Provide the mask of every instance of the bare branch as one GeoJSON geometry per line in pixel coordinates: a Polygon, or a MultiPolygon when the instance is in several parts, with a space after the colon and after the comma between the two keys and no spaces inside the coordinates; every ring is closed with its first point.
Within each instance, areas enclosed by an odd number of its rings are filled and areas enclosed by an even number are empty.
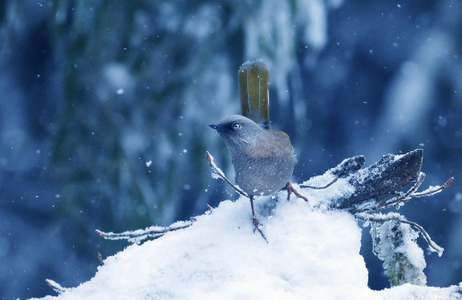
{"type": "Polygon", "coordinates": [[[417,191],[417,190],[421,185],[426,176],[424,172],[420,172],[419,176],[415,184],[405,193],[399,193],[399,195],[398,196],[388,200],[380,203],[377,208],[378,209],[387,208],[393,205],[397,205],[401,203],[408,202],[412,197],[411,195],[417,191]]]}
{"type": "Polygon", "coordinates": [[[451,177],[450,179],[446,181],[443,185],[434,187],[430,187],[427,189],[419,193],[414,193],[410,196],[413,197],[418,197],[431,196],[436,194],[440,192],[444,189],[450,186],[454,180],[454,177],[451,177]]]}
{"type": "Polygon", "coordinates": [[[425,173],[421,172],[414,186],[409,189],[406,193],[402,193],[396,197],[390,199],[386,201],[379,204],[377,209],[387,208],[394,205],[397,206],[403,205],[404,203],[409,201],[413,198],[429,196],[435,195],[451,185],[454,179],[453,177],[446,181],[444,185],[434,187],[430,187],[425,190],[421,192],[417,193],[417,190],[421,185],[425,177],[425,173]]]}
{"type": "Polygon", "coordinates": [[[223,180],[227,183],[235,190],[240,194],[250,199],[250,196],[245,192],[237,186],[232,183],[225,175],[223,171],[219,168],[218,168],[214,162],[214,159],[212,155],[207,151],[206,150],[206,154],[207,160],[212,168],[214,172],[214,174],[223,180]]]}
{"type": "Polygon", "coordinates": [[[319,189],[325,189],[329,187],[336,182],[339,178],[340,177],[337,177],[332,180],[332,181],[327,184],[323,186],[319,186],[303,185],[304,184],[300,185],[298,185],[302,188],[319,189]]]}
{"type": "Polygon", "coordinates": [[[431,239],[430,235],[426,232],[422,226],[414,222],[403,219],[405,220],[400,220],[400,222],[409,224],[419,230],[423,236],[429,246],[430,250],[434,252],[437,252],[440,257],[442,256],[444,249],[438,245],[431,239]]]}
{"type": "Polygon", "coordinates": [[[133,231],[126,231],[121,233],[105,232],[98,230],[95,231],[102,237],[106,239],[113,240],[125,239],[134,242],[138,243],[142,240],[148,237],[158,237],[170,232],[179,230],[184,229],[192,225],[194,221],[183,221],[181,222],[177,222],[167,227],[156,226],[152,226],[145,229],[141,229],[133,231]]]}

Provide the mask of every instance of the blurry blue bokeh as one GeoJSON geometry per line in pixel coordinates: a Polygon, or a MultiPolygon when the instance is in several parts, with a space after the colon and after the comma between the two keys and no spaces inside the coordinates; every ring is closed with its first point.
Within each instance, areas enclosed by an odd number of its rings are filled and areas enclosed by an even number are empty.
{"type": "MultiPolygon", "coordinates": [[[[345,0],[221,1],[117,1],[101,0],[79,1],[25,1],[7,0],[0,3],[0,280],[0,296],[5,299],[43,296],[54,292],[44,283],[48,277],[69,288],[90,279],[98,266],[98,253],[105,257],[122,249],[127,243],[104,241],[93,230],[120,231],[145,227],[153,224],[164,225],[202,213],[209,204],[236,197],[226,186],[210,177],[210,170],[205,160],[205,151],[209,150],[227,173],[232,174],[230,158],[220,139],[206,125],[239,112],[237,70],[244,61],[262,59],[269,65],[271,81],[270,99],[273,127],[287,132],[291,137],[299,159],[293,180],[301,181],[322,173],[347,157],[363,154],[370,165],[386,153],[399,153],[424,148],[424,172],[428,175],[423,186],[442,184],[453,175],[456,182],[438,196],[410,201],[400,212],[424,227],[438,244],[446,249],[442,257],[430,253],[426,256],[428,285],[447,286],[461,282],[462,230],[462,65],[462,3],[455,1],[349,1],[345,0]]],[[[379,260],[372,255],[370,239],[366,227],[362,252],[370,272],[370,288],[379,289],[389,286],[379,260]]]]}

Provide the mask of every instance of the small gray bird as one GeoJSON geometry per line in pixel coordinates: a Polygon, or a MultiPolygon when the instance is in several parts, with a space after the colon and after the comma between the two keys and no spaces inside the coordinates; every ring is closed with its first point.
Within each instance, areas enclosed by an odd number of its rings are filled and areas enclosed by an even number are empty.
{"type": "Polygon", "coordinates": [[[218,132],[225,143],[232,156],[232,162],[235,170],[236,178],[236,182],[242,190],[251,196],[270,195],[284,188],[292,175],[297,160],[289,136],[282,131],[268,130],[248,118],[238,115],[233,115],[224,119],[220,123],[208,125],[218,132]]]}
{"type": "Polygon", "coordinates": [[[287,190],[289,200],[291,192],[307,201],[309,200],[295,190],[289,181],[297,161],[289,136],[281,131],[269,130],[269,74],[267,65],[263,61],[245,62],[240,68],[238,73],[240,94],[241,110],[242,115],[233,115],[224,119],[220,123],[208,125],[220,134],[232,156],[232,161],[236,176],[236,182],[243,191],[249,196],[254,227],[268,243],[265,236],[260,228],[260,224],[256,217],[253,202],[254,196],[271,195],[284,188],[287,190]]]}

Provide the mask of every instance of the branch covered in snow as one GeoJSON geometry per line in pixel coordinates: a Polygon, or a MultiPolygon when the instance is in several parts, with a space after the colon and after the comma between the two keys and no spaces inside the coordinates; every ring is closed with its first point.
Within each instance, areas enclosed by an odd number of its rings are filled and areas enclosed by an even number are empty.
{"type": "Polygon", "coordinates": [[[236,190],[236,192],[245,197],[249,198],[249,195],[237,186],[235,185],[228,179],[220,168],[216,166],[213,156],[207,151],[206,154],[206,158],[213,171],[212,176],[213,177],[217,179],[220,178],[230,185],[232,188],[236,190]]]}
{"type": "Polygon", "coordinates": [[[98,230],[95,231],[102,237],[109,240],[117,240],[124,239],[137,244],[141,243],[141,241],[149,237],[158,237],[170,232],[179,230],[184,229],[192,225],[194,220],[189,221],[180,221],[173,224],[167,227],[156,226],[152,226],[144,229],[140,229],[132,231],[126,231],[121,233],[105,232],[98,230]]]}
{"type": "Polygon", "coordinates": [[[355,214],[356,218],[365,222],[384,223],[388,221],[396,221],[399,223],[403,223],[408,224],[417,229],[422,235],[426,241],[429,247],[432,252],[437,252],[440,257],[445,249],[441,247],[434,242],[429,235],[422,226],[414,222],[408,220],[400,214],[396,213],[389,213],[385,215],[377,213],[373,214],[365,213],[359,213],[355,214]]]}
{"type": "MultiPolygon", "coordinates": [[[[423,270],[426,265],[423,253],[415,241],[420,233],[426,241],[431,251],[437,252],[440,257],[445,250],[435,243],[423,227],[416,223],[408,220],[403,216],[395,212],[391,212],[385,215],[378,211],[392,207],[398,208],[413,198],[435,195],[451,185],[455,178],[450,178],[442,186],[430,187],[421,192],[417,192],[426,176],[421,171],[423,152],[420,148],[402,155],[394,155],[390,154],[383,156],[381,160],[367,168],[358,170],[364,161],[360,160],[353,170],[345,175],[345,180],[354,188],[354,192],[347,191],[341,195],[328,200],[330,208],[345,209],[352,213],[356,219],[372,224],[371,233],[374,246],[374,254],[383,261],[383,267],[392,285],[400,285],[404,283],[410,283],[420,285],[426,285],[426,278],[423,270]],[[399,192],[412,182],[416,182],[405,192],[399,192]]],[[[338,166],[326,172],[327,175],[332,176],[333,171],[343,170],[345,164],[350,160],[346,160],[338,166]]],[[[336,176],[340,178],[341,171],[336,176]]]]}
{"type": "Polygon", "coordinates": [[[417,192],[417,190],[420,186],[425,178],[425,173],[421,172],[417,180],[415,185],[405,193],[401,193],[397,196],[393,198],[383,202],[379,203],[378,209],[387,208],[391,206],[398,206],[402,205],[406,202],[410,201],[413,198],[423,197],[435,195],[451,185],[454,179],[453,177],[446,181],[443,185],[434,187],[432,186],[421,192],[417,192]]]}
{"type": "Polygon", "coordinates": [[[47,285],[53,289],[53,290],[59,294],[61,294],[68,290],[70,290],[72,289],[63,287],[58,283],[50,279],[46,279],[45,281],[47,285]]]}
{"type": "Polygon", "coordinates": [[[355,187],[355,192],[351,195],[341,199],[337,202],[332,204],[337,208],[346,209],[354,213],[366,203],[371,206],[371,199],[377,206],[384,199],[400,190],[410,183],[417,180],[419,176],[422,164],[423,153],[423,149],[417,149],[402,155],[395,155],[389,154],[382,157],[382,159],[365,169],[359,170],[351,175],[348,180],[351,185],[355,187]]]}
{"type": "Polygon", "coordinates": [[[325,189],[329,187],[333,184],[340,178],[344,178],[360,169],[365,161],[364,156],[361,155],[346,159],[337,166],[331,169],[327,172],[332,176],[334,176],[334,180],[330,181],[327,185],[321,186],[315,186],[304,184],[299,185],[301,188],[320,189],[325,189]]]}
{"type": "Polygon", "coordinates": [[[345,209],[354,214],[365,212],[371,213],[394,206],[398,208],[413,198],[429,196],[435,195],[451,185],[454,179],[453,177],[440,186],[430,187],[421,192],[416,192],[425,178],[425,174],[421,170],[423,155],[423,149],[417,149],[401,155],[388,154],[382,157],[379,161],[364,169],[360,169],[365,161],[364,156],[357,156],[346,159],[337,166],[329,170],[317,178],[313,178],[299,186],[302,188],[317,189],[323,189],[327,188],[339,190],[339,192],[326,200],[327,206],[333,209],[345,209]],[[349,185],[351,189],[340,190],[338,186],[332,185],[340,178],[347,182],[342,183],[349,185]],[[314,182],[329,182],[329,184],[318,187],[308,183],[314,182]],[[416,183],[406,192],[399,192],[412,182],[416,183]]]}
{"type": "Polygon", "coordinates": [[[386,275],[387,275],[392,286],[396,286],[407,283],[424,286],[426,283],[426,278],[424,271],[426,264],[422,249],[418,245],[416,241],[418,237],[419,233],[412,228],[409,224],[397,220],[395,221],[389,221],[371,226],[371,233],[373,237],[373,252],[379,259],[383,261],[383,267],[386,275]]]}

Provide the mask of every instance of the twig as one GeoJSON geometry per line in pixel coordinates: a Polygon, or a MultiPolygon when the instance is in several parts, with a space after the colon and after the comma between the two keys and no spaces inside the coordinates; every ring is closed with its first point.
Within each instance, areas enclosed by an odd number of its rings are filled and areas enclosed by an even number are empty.
{"type": "Polygon", "coordinates": [[[143,230],[141,229],[133,231],[128,231],[120,233],[106,232],[101,231],[97,229],[96,232],[102,237],[106,239],[113,240],[125,239],[134,242],[138,242],[148,237],[158,237],[170,232],[179,230],[184,229],[192,225],[194,221],[184,221],[182,222],[177,222],[177,225],[173,224],[167,227],[154,226],[150,227],[143,230]]]}
{"type": "Polygon", "coordinates": [[[339,178],[340,177],[335,177],[337,178],[334,178],[331,182],[324,186],[316,187],[318,186],[302,185],[304,184],[300,185],[298,185],[302,188],[319,189],[325,189],[329,187],[336,182],[339,178]]]}
{"type": "Polygon", "coordinates": [[[366,222],[368,221],[372,222],[383,223],[387,221],[395,220],[399,222],[408,224],[414,227],[419,230],[426,241],[431,251],[437,252],[440,257],[445,249],[438,245],[432,240],[430,236],[422,226],[414,222],[408,220],[401,215],[395,213],[391,213],[386,215],[377,214],[363,213],[358,213],[354,215],[356,218],[366,222]]]}
{"type": "Polygon", "coordinates": [[[453,183],[454,179],[454,177],[452,177],[446,181],[443,185],[434,187],[430,187],[427,189],[419,193],[415,193],[410,196],[414,197],[419,197],[430,196],[436,194],[440,192],[444,189],[448,187],[453,183]]]}
{"type": "Polygon", "coordinates": [[[453,177],[446,181],[443,185],[429,188],[421,192],[416,192],[419,187],[420,187],[422,183],[425,178],[425,174],[421,171],[415,184],[405,193],[381,203],[376,208],[379,209],[387,208],[393,205],[399,205],[409,201],[413,198],[431,196],[440,192],[451,185],[454,179],[453,177]]]}
{"type": "Polygon", "coordinates": [[[219,168],[218,168],[214,162],[214,159],[212,155],[207,151],[206,150],[206,155],[208,163],[209,163],[216,175],[227,183],[235,190],[241,195],[246,196],[244,197],[250,198],[250,196],[245,192],[237,186],[232,183],[225,175],[223,171],[219,168]]]}
{"type": "Polygon", "coordinates": [[[102,265],[103,263],[103,258],[101,253],[99,252],[97,252],[97,258],[100,264],[102,265]]]}
{"type": "Polygon", "coordinates": [[[377,207],[377,209],[380,209],[389,207],[393,205],[395,205],[401,202],[407,202],[412,198],[411,196],[421,185],[426,176],[424,172],[420,172],[415,184],[405,193],[400,193],[398,196],[388,200],[380,203],[377,207]]]}
{"type": "Polygon", "coordinates": [[[68,290],[70,290],[69,288],[65,288],[61,286],[61,285],[54,281],[50,279],[46,279],[45,281],[47,285],[51,287],[53,290],[59,294],[61,294],[68,290]]]}
{"type": "Polygon", "coordinates": [[[432,240],[430,236],[425,230],[422,226],[414,222],[404,219],[403,218],[400,222],[409,224],[410,225],[418,229],[422,234],[424,238],[429,246],[430,250],[434,252],[437,252],[440,257],[442,256],[444,249],[438,245],[432,240]]]}

